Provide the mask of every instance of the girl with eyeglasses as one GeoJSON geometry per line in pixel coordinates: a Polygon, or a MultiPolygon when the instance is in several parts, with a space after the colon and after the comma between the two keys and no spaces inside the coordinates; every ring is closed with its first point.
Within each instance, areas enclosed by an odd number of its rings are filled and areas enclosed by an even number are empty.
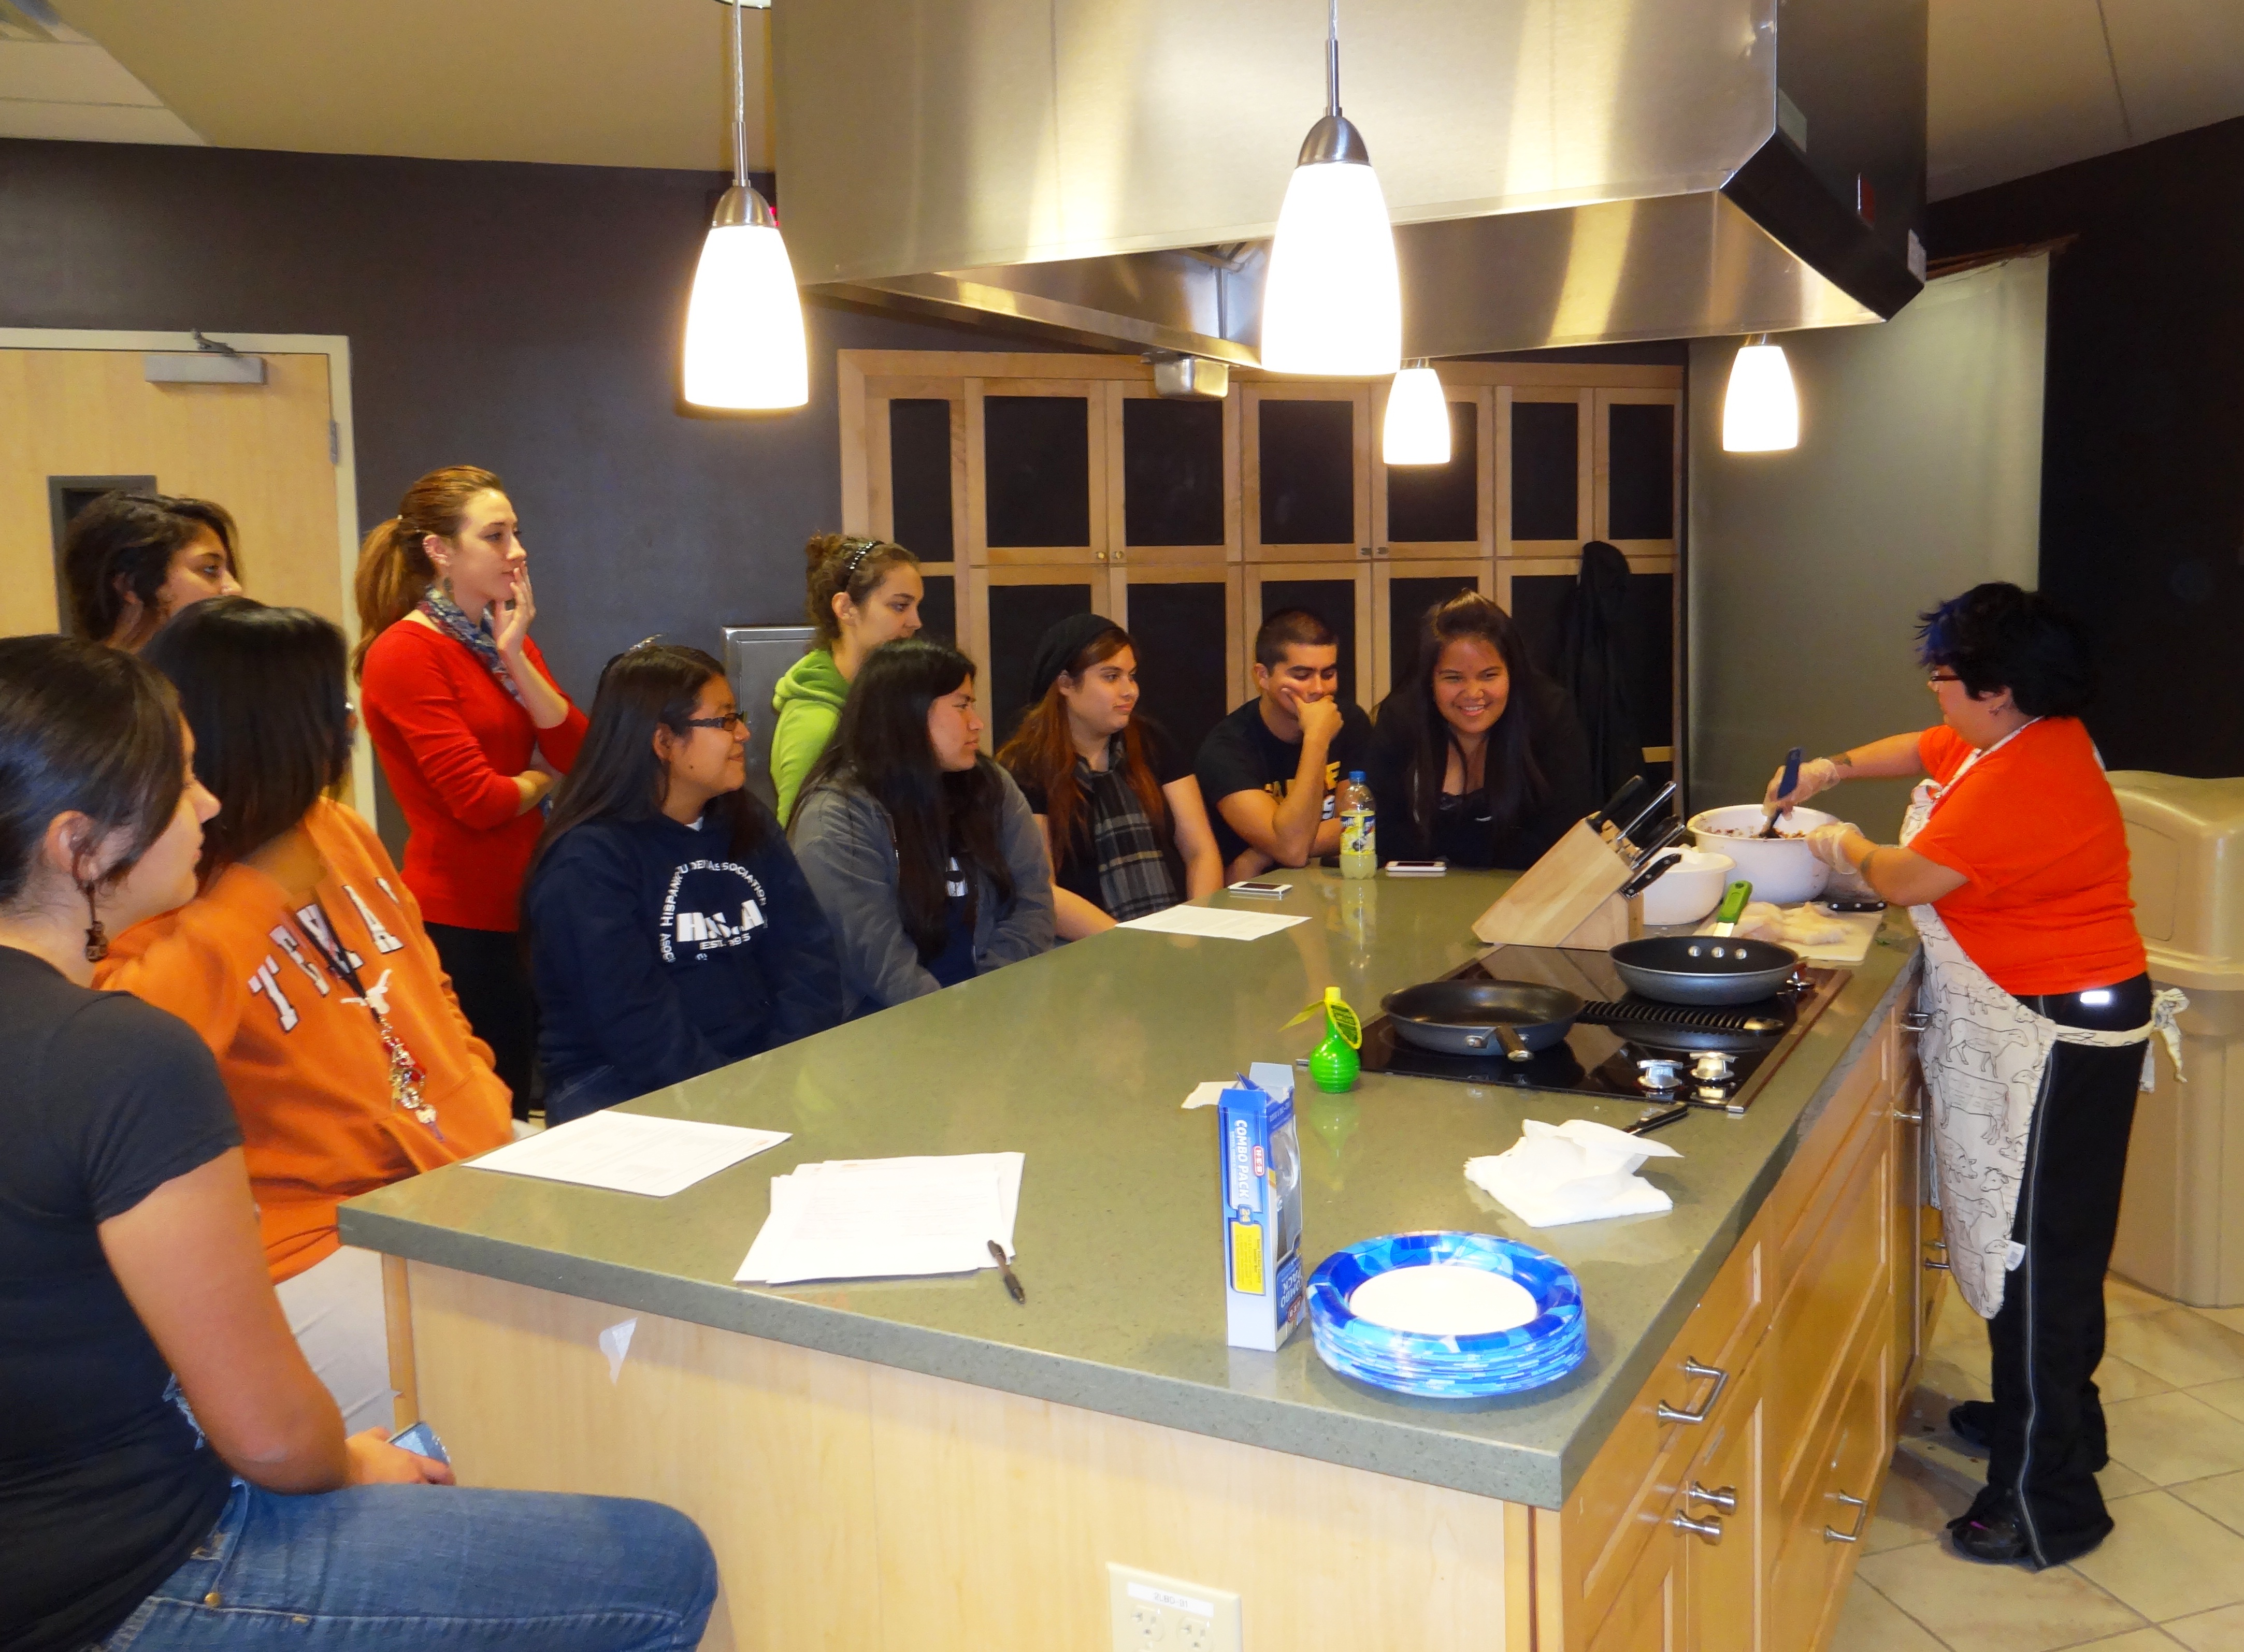
{"type": "Polygon", "coordinates": [[[547,1121],[564,1122],[823,1030],[842,1020],[841,979],[833,934],[774,817],[745,788],[747,730],[719,662],[697,648],[648,643],[614,658],[603,673],[579,760],[558,792],[526,887],[524,914],[542,1013],[540,1054],[549,1083],[547,1121]]]}
{"type": "Polygon", "coordinates": [[[834,735],[851,683],[871,651],[883,644],[919,632],[923,585],[917,558],[899,544],[866,538],[821,534],[808,541],[808,616],[815,633],[810,651],[780,679],[772,702],[779,715],[773,736],[771,763],[780,820],[789,823],[804,780],[834,735]]]}
{"type": "Polygon", "coordinates": [[[268,1268],[293,1331],[355,1427],[387,1419],[390,1395],[379,1258],[339,1243],[338,1202],[504,1143],[512,1135],[504,1088],[462,1015],[411,894],[368,823],[325,794],[347,772],[355,723],[345,694],[345,641],[328,620],[234,596],[195,605],[159,631],[142,656],[173,684],[195,742],[194,772],[220,806],[204,830],[195,899],[116,938],[94,970],[99,986],[128,991],[186,1021],[210,1046],[240,1121],[268,1268]]]}
{"type": "MultiPolygon", "coordinates": [[[[71,1652],[106,1646],[166,1652],[284,1641],[293,1648],[491,1649],[533,1644],[553,1652],[654,1652],[697,1645],[718,1586],[709,1545],[685,1515],[644,1500],[455,1487],[446,1465],[389,1444],[387,1386],[380,1426],[352,1434],[290,1334],[267,1277],[238,1114],[206,1043],[177,1019],[128,994],[92,989],[107,933],[145,930],[196,895],[206,831],[224,817],[189,764],[204,757],[163,678],[142,662],[83,640],[41,636],[0,639],[0,1643],[17,1652],[71,1652]]],[[[332,650],[321,716],[340,705],[343,648],[331,626],[332,650]]],[[[319,997],[289,959],[293,998],[319,997]]],[[[368,930],[348,937],[378,969],[368,930]]],[[[237,862],[225,876],[253,882],[264,875],[237,862]]]]}
{"type": "Polygon", "coordinates": [[[362,633],[355,661],[368,731],[409,830],[402,868],[470,1022],[492,1049],[517,1118],[527,1118],[534,1089],[537,1012],[517,934],[522,881],[540,833],[542,804],[576,759],[587,721],[555,682],[529,631],[536,610],[517,517],[497,475],[474,466],[452,466],[425,475],[405,493],[397,514],[367,536],[355,579],[362,633]]]}
{"type": "Polygon", "coordinates": [[[1054,941],[1053,899],[1046,853],[1034,816],[1011,776],[977,749],[983,725],[975,711],[974,666],[966,656],[942,643],[911,637],[888,644],[869,655],[842,711],[835,735],[806,783],[789,832],[797,856],[839,939],[848,1009],[854,1014],[886,1008],[1051,949],[1054,941]]]}

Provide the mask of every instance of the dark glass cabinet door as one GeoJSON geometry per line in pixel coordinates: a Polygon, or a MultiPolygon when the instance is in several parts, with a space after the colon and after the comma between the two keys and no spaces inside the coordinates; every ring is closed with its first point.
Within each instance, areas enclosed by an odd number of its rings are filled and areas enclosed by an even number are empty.
{"type": "Polygon", "coordinates": [[[1472,401],[1452,400],[1449,402],[1452,455],[1446,465],[1384,467],[1386,501],[1385,541],[1396,545],[1441,545],[1455,555],[1457,548],[1472,545],[1480,538],[1479,408],[1472,401]]]}
{"type": "Polygon", "coordinates": [[[1122,401],[1124,544],[1146,547],[1221,547],[1227,543],[1226,465],[1223,403],[1132,396],[1122,401]]]}
{"type": "Polygon", "coordinates": [[[990,583],[987,588],[989,681],[980,686],[980,698],[993,749],[1010,736],[1029,703],[1029,664],[1039,640],[1049,627],[1063,618],[1093,611],[1093,582],[1088,574],[1079,579],[1058,577],[1035,583],[990,583]]]}
{"type": "Polygon", "coordinates": [[[1320,617],[1335,634],[1338,643],[1339,691],[1343,698],[1362,705],[1362,695],[1369,686],[1361,671],[1361,644],[1369,640],[1361,636],[1359,610],[1369,574],[1368,570],[1362,574],[1342,577],[1267,577],[1259,581],[1259,603],[1252,618],[1256,627],[1273,614],[1289,609],[1302,609],[1320,617]]]}
{"type": "Polygon", "coordinates": [[[954,405],[948,398],[897,398],[889,402],[889,491],[893,519],[889,536],[925,562],[949,562],[955,555],[952,426],[954,405]]]}
{"type": "Polygon", "coordinates": [[[1132,577],[1127,589],[1127,626],[1137,644],[1141,713],[1155,721],[1188,761],[1213,725],[1232,708],[1228,671],[1232,626],[1227,579],[1142,580],[1132,577]]]}
{"type": "Polygon", "coordinates": [[[1583,429],[1578,400],[1533,401],[1514,399],[1510,407],[1508,538],[1514,542],[1555,542],[1578,548],[1582,540],[1580,482],[1583,429]]]}
{"type": "Polygon", "coordinates": [[[1250,527],[1254,543],[1281,554],[1299,554],[1299,547],[1330,547],[1352,556],[1359,542],[1359,489],[1366,482],[1358,462],[1358,421],[1368,416],[1368,396],[1295,398],[1264,394],[1255,398],[1246,438],[1254,447],[1254,500],[1250,527]]]}
{"type": "Polygon", "coordinates": [[[988,395],[982,398],[985,544],[990,549],[1089,548],[1094,542],[1090,399],[1082,395],[988,395]]]}
{"type": "Polygon", "coordinates": [[[1599,394],[1599,409],[1602,416],[1604,449],[1601,455],[1605,485],[1600,536],[1612,542],[1672,542],[1675,537],[1678,406],[1671,400],[1640,399],[1635,393],[1606,391],[1599,394]]]}

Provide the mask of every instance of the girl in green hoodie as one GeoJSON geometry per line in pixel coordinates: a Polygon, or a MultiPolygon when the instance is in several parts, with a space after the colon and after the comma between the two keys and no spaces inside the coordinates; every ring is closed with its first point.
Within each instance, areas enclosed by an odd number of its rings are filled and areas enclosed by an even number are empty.
{"type": "Polygon", "coordinates": [[[813,536],[807,543],[809,620],[817,632],[808,653],[781,678],[773,702],[779,715],[772,739],[770,761],[780,820],[787,821],[804,779],[834,734],[850,684],[868,654],[882,644],[918,633],[923,587],[917,559],[909,550],[889,542],[828,534],[813,536]]]}

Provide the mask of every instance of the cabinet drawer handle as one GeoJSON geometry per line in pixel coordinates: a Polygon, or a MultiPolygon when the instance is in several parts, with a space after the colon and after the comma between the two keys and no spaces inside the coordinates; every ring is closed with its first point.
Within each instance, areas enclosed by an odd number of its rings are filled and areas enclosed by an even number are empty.
{"type": "Polygon", "coordinates": [[[1694,1481],[1689,1487],[1686,1494],[1686,1501],[1704,1502],[1725,1513],[1735,1514],[1737,1507],[1735,1487],[1728,1486],[1711,1490],[1703,1487],[1694,1481]]]}
{"type": "Polygon", "coordinates": [[[1696,1534],[1710,1546],[1719,1544],[1722,1539],[1724,1528],[1720,1516],[1711,1516],[1703,1521],[1693,1520],[1681,1511],[1677,1511],[1671,1518],[1670,1523],[1675,1529],[1696,1534]]]}
{"type": "Polygon", "coordinates": [[[1914,1033],[1921,1033],[1929,1029],[1933,1017],[1929,1012],[1915,1011],[1903,1015],[1901,1024],[1905,1030],[1914,1033]]]}
{"type": "Polygon", "coordinates": [[[1896,1109],[1893,1110],[1892,1116],[1901,1122],[1920,1124],[1923,1122],[1922,1112],[1909,1112],[1896,1109]]]}
{"type": "Polygon", "coordinates": [[[1948,1272],[1952,1271],[1950,1264],[1943,1261],[1936,1261],[1927,1258],[1923,1264],[1924,1270],[1948,1272]]]}
{"type": "Polygon", "coordinates": [[[1729,1372],[1704,1365],[1687,1357],[1683,1366],[1686,1375],[1693,1378],[1711,1378],[1713,1385],[1700,1408],[1696,1412],[1673,1407],[1663,1400],[1656,1404],[1656,1416],[1659,1420],[1702,1425],[1722,1393],[1729,1379],[1729,1372]]]}
{"type": "Polygon", "coordinates": [[[1869,1506],[1866,1500],[1858,1499],[1842,1492],[1833,1494],[1842,1505],[1854,1508],[1856,1512],[1852,1530],[1842,1533],[1829,1526],[1825,1527],[1824,1534],[1828,1541],[1853,1544],[1860,1540],[1869,1517],[1869,1506]]]}

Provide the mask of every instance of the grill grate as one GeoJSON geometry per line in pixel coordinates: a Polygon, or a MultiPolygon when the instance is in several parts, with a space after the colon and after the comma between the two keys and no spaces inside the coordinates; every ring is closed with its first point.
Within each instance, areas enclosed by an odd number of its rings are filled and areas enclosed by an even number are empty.
{"type": "Polygon", "coordinates": [[[1747,1022],[1780,1019],[1788,1025],[1793,1013],[1789,1005],[1764,1003],[1723,1007],[1679,1006],[1632,995],[1617,1001],[1587,1003],[1577,1020],[1589,1024],[1606,1026],[1663,1026],[1701,1031],[1748,1033],[1747,1022]]]}

